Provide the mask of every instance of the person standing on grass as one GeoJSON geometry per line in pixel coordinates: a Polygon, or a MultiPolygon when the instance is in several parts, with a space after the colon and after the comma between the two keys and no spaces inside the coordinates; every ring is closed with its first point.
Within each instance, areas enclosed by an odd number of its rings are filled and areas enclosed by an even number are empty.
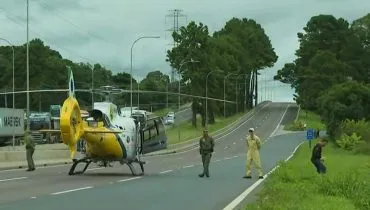
{"type": "Polygon", "coordinates": [[[326,172],[326,167],[323,162],[324,162],[324,160],[322,156],[322,148],[326,146],[328,142],[326,139],[319,138],[319,142],[315,145],[312,151],[311,161],[316,168],[317,169],[317,173],[321,174],[325,174],[326,172]]]}
{"type": "Polygon", "coordinates": [[[246,139],[247,143],[247,151],[246,176],[242,177],[248,179],[252,178],[251,177],[251,167],[252,161],[256,167],[257,170],[259,175],[259,179],[263,179],[263,174],[261,164],[260,155],[259,151],[261,147],[261,143],[262,145],[260,138],[256,135],[254,133],[254,128],[250,128],[249,130],[249,134],[246,139]]]}

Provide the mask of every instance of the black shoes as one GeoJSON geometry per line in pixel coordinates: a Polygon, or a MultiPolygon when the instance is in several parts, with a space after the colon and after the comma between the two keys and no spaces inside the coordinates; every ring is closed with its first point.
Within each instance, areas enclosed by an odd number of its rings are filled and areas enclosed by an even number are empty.
{"type": "MultiPolygon", "coordinates": [[[[244,176],[243,178],[247,179],[251,179],[253,177],[249,176],[244,176]]],[[[263,179],[263,176],[260,176],[257,178],[262,179],[263,179]]]]}
{"type": "MultiPolygon", "coordinates": [[[[204,177],[204,174],[200,174],[197,176],[201,177],[204,177]]],[[[210,177],[209,174],[206,174],[206,177],[210,177]]]]}
{"type": "Polygon", "coordinates": [[[30,169],[25,170],[27,171],[34,171],[36,169],[34,168],[30,169]]]}

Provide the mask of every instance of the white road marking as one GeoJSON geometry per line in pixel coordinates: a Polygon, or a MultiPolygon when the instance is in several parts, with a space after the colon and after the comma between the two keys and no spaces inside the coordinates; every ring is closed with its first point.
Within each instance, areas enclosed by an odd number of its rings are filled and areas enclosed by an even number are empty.
{"type": "MultiPolygon", "coordinates": [[[[259,113],[262,112],[263,109],[269,105],[269,103],[264,105],[263,105],[260,110],[254,113],[253,114],[253,115],[246,120],[237,127],[232,130],[228,132],[225,131],[223,135],[215,139],[215,142],[217,142],[222,139],[226,136],[230,135],[235,132],[241,127],[243,126],[248,122],[256,117],[258,112],[259,113]]],[[[161,155],[155,156],[152,157],[168,156],[177,155],[185,153],[187,153],[194,150],[199,149],[199,146],[196,146],[196,147],[185,151],[173,153],[161,155]]]]}
{"type": "Polygon", "coordinates": [[[218,160],[211,161],[214,162],[220,162],[221,160],[222,159],[218,159],[218,160]]]}
{"type": "Polygon", "coordinates": [[[285,110],[285,111],[282,116],[278,124],[275,129],[271,134],[269,137],[271,137],[276,133],[279,128],[282,121],[290,105],[288,104],[286,109],[285,110]]]}
{"type": "Polygon", "coordinates": [[[3,182],[16,180],[25,179],[29,177],[18,177],[16,178],[12,178],[4,179],[0,180],[0,182],[3,182]]]}
{"type": "MultiPolygon", "coordinates": [[[[69,165],[70,163],[66,164],[62,164],[47,166],[43,166],[37,167],[37,170],[41,169],[45,169],[52,168],[61,167],[69,165]]],[[[0,170],[0,173],[5,172],[21,171],[23,171],[26,169],[24,168],[19,168],[15,169],[10,169],[4,170],[0,170]]]]}
{"type": "Polygon", "coordinates": [[[194,163],[193,165],[184,166],[183,168],[187,168],[194,167],[194,163]]]}
{"type": "Polygon", "coordinates": [[[126,179],[120,180],[116,181],[118,182],[123,182],[132,181],[133,180],[143,178],[141,177],[135,177],[126,179]]]}
{"type": "MultiPolygon", "coordinates": [[[[278,165],[277,165],[264,176],[264,178],[257,181],[251,186],[248,188],[241,194],[225,207],[223,210],[232,210],[246,198],[254,189],[258,186],[272,173],[280,166],[278,165]]],[[[292,153],[285,161],[287,161],[291,158],[292,158],[295,153],[300,146],[305,142],[303,141],[296,147],[292,153]]]]}
{"type": "MultiPolygon", "coordinates": [[[[248,188],[241,194],[225,207],[223,210],[231,210],[233,209],[243,201],[254,189],[258,186],[273,172],[280,166],[278,165],[277,165],[264,176],[264,179],[261,179],[257,181],[251,186],[248,188]]],[[[284,113],[281,118],[279,123],[274,131],[270,136],[271,137],[276,131],[279,127],[288,109],[289,105],[288,105],[284,113]]],[[[292,158],[295,153],[300,146],[305,142],[303,141],[297,146],[291,154],[285,161],[285,162],[292,158]]]]}
{"type": "Polygon", "coordinates": [[[31,199],[35,199],[37,197],[31,197],[31,199]]]}
{"type": "Polygon", "coordinates": [[[224,158],[224,160],[228,160],[232,158],[228,157],[226,158],[224,158]]]}
{"type": "Polygon", "coordinates": [[[232,157],[235,158],[240,157],[236,155],[234,156],[232,157]]]}
{"type": "Polygon", "coordinates": [[[89,187],[78,188],[69,190],[63,191],[52,193],[50,194],[53,195],[57,195],[71,192],[83,190],[88,189],[94,188],[91,186],[87,186],[89,187]]]}
{"type": "Polygon", "coordinates": [[[237,143],[233,142],[233,145],[237,143]]]}
{"type": "Polygon", "coordinates": [[[173,172],[173,170],[168,170],[160,172],[160,174],[163,174],[173,172]]]}

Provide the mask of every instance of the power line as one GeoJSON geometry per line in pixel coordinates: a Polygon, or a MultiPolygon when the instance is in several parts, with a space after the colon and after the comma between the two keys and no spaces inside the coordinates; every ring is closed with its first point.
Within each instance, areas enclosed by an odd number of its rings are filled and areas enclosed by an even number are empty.
{"type": "MultiPolygon", "coordinates": [[[[51,42],[43,36],[34,30],[32,29],[28,29],[31,31],[39,37],[43,39],[43,41],[50,45],[51,45],[64,50],[76,56],[92,63],[93,64],[97,62],[95,61],[94,61],[68,49],[64,47],[62,47],[56,44],[51,42]]],[[[23,28],[24,28],[25,23],[22,21],[17,20],[17,16],[11,13],[7,12],[2,8],[0,8],[4,13],[5,11],[7,15],[6,19],[14,23],[23,28]]],[[[101,64],[101,65],[109,67],[114,67],[110,69],[117,69],[121,70],[122,68],[122,67],[110,65],[106,65],[101,64]]],[[[55,33],[51,32],[51,33],[55,35],[55,33]]]]}
{"type": "Polygon", "coordinates": [[[67,18],[59,12],[60,10],[47,4],[41,0],[39,0],[40,5],[46,9],[51,9],[48,11],[50,11],[54,10],[56,14],[55,15],[72,25],[79,29],[78,31],[82,34],[86,36],[87,35],[96,39],[101,40],[114,46],[115,47],[117,47],[117,44],[113,42],[111,42],[101,37],[94,34],[87,30],[83,30],[86,32],[82,32],[81,29],[83,28],[79,25],[78,25],[72,21],[67,18]]]}

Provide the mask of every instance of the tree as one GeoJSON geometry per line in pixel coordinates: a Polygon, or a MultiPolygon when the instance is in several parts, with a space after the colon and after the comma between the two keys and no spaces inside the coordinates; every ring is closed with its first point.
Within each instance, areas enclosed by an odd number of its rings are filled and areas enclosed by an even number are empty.
{"type": "MultiPolygon", "coordinates": [[[[257,70],[263,69],[267,67],[272,67],[278,58],[271,44],[269,37],[265,33],[262,27],[254,20],[245,18],[241,19],[233,18],[225,24],[224,28],[219,31],[214,33],[214,37],[219,37],[224,35],[228,35],[237,41],[235,42],[241,45],[241,48],[238,48],[236,55],[239,63],[239,67],[238,74],[250,74],[250,76],[253,76],[254,81],[256,98],[258,97],[257,92],[257,70]]],[[[253,94],[249,96],[251,101],[253,101],[253,94]]]]}
{"type": "Polygon", "coordinates": [[[333,137],[335,136],[336,130],[342,121],[346,119],[353,120],[359,120],[363,119],[368,120],[370,119],[370,87],[359,83],[354,81],[347,81],[347,82],[332,86],[329,90],[322,94],[318,99],[319,109],[319,113],[321,114],[322,118],[327,125],[328,134],[333,137]]]}
{"type": "Polygon", "coordinates": [[[311,18],[303,29],[305,33],[298,33],[300,46],[296,53],[297,58],[293,63],[289,63],[279,70],[277,74],[274,78],[283,82],[291,84],[295,88],[297,95],[296,99],[299,104],[308,109],[314,110],[318,108],[314,98],[319,96],[320,93],[334,84],[346,81],[345,77],[350,77],[354,80],[359,81],[364,81],[364,73],[366,68],[363,61],[364,50],[360,41],[351,29],[348,22],[342,18],[337,19],[331,15],[319,15],[311,18]]]}
{"type": "MultiPolygon", "coordinates": [[[[210,38],[207,25],[206,26],[201,23],[197,24],[193,21],[185,27],[181,27],[179,31],[172,34],[174,41],[179,44],[174,48],[168,51],[167,52],[167,57],[166,61],[170,63],[171,67],[175,68],[182,77],[182,81],[189,81],[191,85],[191,94],[195,95],[199,95],[200,92],[204,97],[205,91],[201,84],[204,84],[204,79],[209,71],[211,71],[209,57],[208,52],[210,52],[210,38]],[[200,62],[194,65],[185,64],[180,71],[180,66],[183,61],[188,61],[192,59],[200,62]]],[[[196,114],[199,109],[198,105],[200,104],[198,99],[193,98],[192,112],[193,112],[192,124],[196,127],[196,114]]],[[[204,116],[204,112],[202,112],[202,122],[203,126],[205,125],[204,116]]],[[[204,106],[202,110],[205,110],[204,106]]]]}

